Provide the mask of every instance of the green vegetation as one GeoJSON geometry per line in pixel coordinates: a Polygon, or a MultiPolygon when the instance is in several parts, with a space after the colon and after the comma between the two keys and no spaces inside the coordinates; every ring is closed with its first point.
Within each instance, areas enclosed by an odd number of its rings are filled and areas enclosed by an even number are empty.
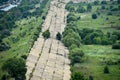
{"type": "Polygon", "coordinates": [[[43,32],[42,35],[45,39],[50,38],[50,34],[49,30],[47,30],[43,32]]]}
{"type": "Polygon", "coordinates": [[[74,72],[71,76],[71,80],[85,80],[83,75],[79,72],[74,72]]]}
{"type": "MultiPolygon", "coordinates": [[[[46,16],[49,6],[50,2],[50,0],[43,0],[45,1],[36,0],[32,1],[22,0],[22,3],[17,7],[12,9],[7,12],[0,12],[0,44],[0,79],[3,78],[5,80],[4,78],[9,77],[9,76],[6,71],[3,71],[2,67],[5,62],[11,58],[21,58],[26,59],[27,56],[31,47],[32,47],[35,40],[37,40],[37,36],[38,37],[41,30],[41,26],[43,22],[43,16],[46,16]],[[34,11],[30,11],[34,9],[34,11]]],[[[12,76],[11,74],[10,76],[12,76]]]]}
{"type": "Polygon", "coordinates": [[[104,69],[104,73],[107,74],[109,73],[109,69],[108,66],[105,66],[104,69]]]}
{"type": "Polygon", "coordinates": [[[67,17],[67,25],[64,32],[63,33],[63,38],[62,40],[65,46],[67,46],[70,52],[69,59],[70,57],[71,63],[71,70],[72,74],[71,76],[71,80],[74,80],[73,77],[75,72],[78,73],[80,73],[79,72],[83,74],[82,79],[80,74],[76,74],[77,78],[75,78],[75,80],[81,80],[79,79],[85,80],[83,79],[94,80],[119,80],[120,78],[120,55],[120,47],[119,49],[120,43],[120,16],[119,12],[120,12],[119,6],[119,1],[116,1],[112,0],[110,1],[96,1],[88,3],[86,2],[76,3],[70,2],[66,5],[66,9],[70,12],[67,17]],[[84,54],[81,58],[80,54],[82,53],[84,54]],[[70,39],[73,38],[72,40],[70,39]]]}
{"type": "Polygon", "coordinates": [[[58,40],[61,40],[62,36],[60,32],[58,32],[56,36],[57,41],[58,40]]]}
{"type": "Polygon", "coordinates": [[[9,77],[6,77],[5,78],[6,74],[4,74],[4,76],[3,75],[2,80],[7,80],[11,78],[15,78],[15,80],[25,80],[25,74],[27,70],[25,65],[25,61],[23,59],[19,58],[10,58],[12,59],[8,59],[3,65],[3,67],[2,65],[3,70],[7,71],[8,74],[7,75],[8,76],[9,74],[9,77]]]}

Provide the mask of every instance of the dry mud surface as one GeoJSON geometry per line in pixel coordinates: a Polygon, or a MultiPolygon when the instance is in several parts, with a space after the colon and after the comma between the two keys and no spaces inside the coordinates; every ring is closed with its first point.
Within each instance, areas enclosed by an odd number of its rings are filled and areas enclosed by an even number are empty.
{"type": "Polygon", "coordinates": [[[65,9],[65,4],[70,0],[52,0],[50,6],[50,8],[47,15],[45,20],[42,26],[42,31],[39,36],[39,37],[36,42],[35,40],[34,46],[31,49],[28,57],[26,61],[27,71],[26,76],[26,80],[70,80],[70,73],[71,75],[70,69],[70,65],[69,67],[70,62],[68,58],[69,51],[67,49],[60,41],[56,40],[56,35],[59,31],[61,34],[64,30],[66,23],[66,17],[68,12],[65,9]],[[48,29],[50,29],[49,30],[51,34],[50,38],[46,40],[42,37],[42,32],[43,32],[48,29]]]}

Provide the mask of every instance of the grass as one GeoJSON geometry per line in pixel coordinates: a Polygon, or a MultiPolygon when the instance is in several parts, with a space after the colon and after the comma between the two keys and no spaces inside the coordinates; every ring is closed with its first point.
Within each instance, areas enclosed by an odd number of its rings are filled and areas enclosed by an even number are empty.
{"type": "Polygon", "coordinates": [[[111,28],[112,24],[114,26],[119,26],[120,24],[120,22],[119,17],[115,16],[108,16],[104,14],[101,14],[100,17],[99,15],[97,19],[92,19],[91,15],[93,14],[89,13],[87,13],[83,14],[85,13],[81,14],[83,13],[79,14],[81,17],[82,18],[78,21],[76,23],[79,29],[88,28],[96,29],[100,29],[105,32],[112,31],[119,31],[119,30],[115,28],[111,28]],[[108,20],[105,19],[108,18],[108,20]]]}
{"type": "MultiPolygon", "coordinates": [[[[82,63],[76,63],[71,69],[74,71],[79,71],[83,73],[86,78],[87,78],[91,75],[93,76],[94,80],[120,80],[120,63],[118,63],[118,61],[120,58],[120,49],[116,50],[112,49],[112,45],[106,45],[108,46],[100,45],[81,45],[80,48],[85,54],[84,58],[84,62],[82,63]],[[108,65],[110,73],[108,74],[104,74],[103,70],[106,65],[108,65]]],[[[120,28],[120,16],[118,16],[118,14],[120,11],[113,11],[113,12],[109,10],[100,10],[97,12],[98,7],[100,9],[102,5],[94,5],[93,7],[92,5],[92,10],[91,12],[79,13],[75,12],[73,13],[77,16],[80,16],[81,18],[80,20],[76,21],[76,26],[77,24],[78,29],[88,28],[102,30],[104,33],[118,31],[119,33],[120,29],[116,28],[119,27],[120,28]],[[98,14],[97,15],[97,19],[92,19],[92,16],[90,16],[94,13],[98,14]],[[108,12],[111,12],[112,14],[113,15],[108,15],[108,12]],[[97,13],[99,12],[100,14],[97,13]],[[114,26],[116,27],[111,27],[114,26]]],[[[109,4],[112,2],[109,2],[108,5],[104,5],[108,8],[112,5],[114,7],[119,6],[115,4],[116,5],[109,4]]],[[[78,4],[71,4],[76,8],[78,4]]],[[[88,6],[83,4],[80,6],[83,6],[85,8],[88,6]]]]}
{"type": "Polygon", "coordinates": [[[43,22],[42,21],[41,17],[36,18],[34,17],[30,17],[32,18],[27,18],[17,21],[16,22],[17,27],[12,30],[12,35],[7,38],[6,38],[3,40],[10,44],[11,48],[9,50],[1,52],[0,55],[0,77],[2,76],[2,72],[1,67],[4,62],[8,59],[12,57],[20,57],[22,55],[27,55],[29,53],[29,49],[30,49],[33,42],[33,38],[32,38],[37,31],[37,28],[42,26],[39,25],[43,22]],[[18,37],[18,40],[15,42],[12,41],[14,40],[11,40],[14,36],[15,38],[18,37]],[[24,35],[22,36],[19,35],[22,33],[24,33],[24,35]]]}
{"type": "MultiPolygon", "coordinates": [[[[11,48],[10,49],[6,51],[0,52],[0,80],[2,76],[5,72],[2,71],[2,66],[4,62],[10,58],[17,57],[21,57],[23,55],[28,55],[29,51],[32,46],[34,42],[34,40],[35,34],[40,32],[40,30],[38,30],[42,27],[41,25],[43,21],[42,18],[42,16],[45,16],[48,10],[50,4],[50,0],[49,0],[44,9],[44,13],[43,11],[42,15],[35,17],[36,16],[29,17],[15,21],[15,25],[17,26],[16,28],[12,29],[11,33],[13,33],[8,37],[3,40],[9,44],[11,48]]],[[[37,3],[36,5],[35,3],[35,8],[39,7],[41,5],[37,3]]]]}
{"type": "Polygon", "coordinates": [[[109,69],[110,73],[108,74],[104,74],[103,72],[104,66],[107,64],[103,62],[109,60],[115,61],[119,59],[120,59],[120,50],[115,50],[111,49],[111,46],[107,46],[95,45],[83,45],[79,48],[84,51],[85,55],[84,62],[79,64],[75,64],[74,66],[74,70],[81,71],[87,78],[90,74],[91,75],[94,77],[94,80],[102,80],[100,79],[105,80],[119,80],[120,78],[120,73],[119,75],[120,71],[120,64],[112,65],[107,66],[109,67],[109,69]]]}

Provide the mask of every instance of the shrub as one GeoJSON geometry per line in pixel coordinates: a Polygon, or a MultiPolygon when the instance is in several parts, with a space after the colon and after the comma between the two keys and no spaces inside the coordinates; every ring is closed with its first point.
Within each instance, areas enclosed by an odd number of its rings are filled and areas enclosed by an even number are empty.
{"type": "Polygon", "coordinates": [[[85,80],[83,75],[81,73],[77,71],[78,72],[73,72],[71,76],[71,79],[69,80],[85,80]]]}
{"type": "Polygon", "coordinates": [[[82,51],[78,48],[75,48],[70,51],[70,56],[69,57],[71,60],[71,64],[74,65],[76,63],[81,63],[83,61],[82,58],[84,56],[84,52],[82,51]]]}
{"type": "Polygon", "coordinates": [[[96,14],[92,14],[92,19],[97,19],[97,15],[96,14]]]}
{"type": "Polygon", "coordinates": [[[106,1],[102,1],[101,4],[107,4],[107,2],[106,1]]]}
{"type": "Polygon", "coordinates": [[[112,45],[112,49],[120,49],[120,43],[116,43],[112,45]]]}
{"type": "Polygon", "coordinates": [[[92,7],[89,3],[87,6],[87,11],[90,12],[91,12],[92,8],[92,7]]]}
{"type": "Polygon", "coordinates": [[[62,36],[59,31],[56,36],[56,39],[61,40],[62,36]]]}
{"type": "Polygon", "coordinates": [[[0,43],[0,51],[4,51],[9,49],[10,47],[8,44],[4,43],[0,43]]]}
{"type": "Polygon", "coordinates": [[[105,66],[104,69],[104,73],[107,74],[109,73],[109,69],[108,66],[105,66]]]}
{"type": "Polygon", "coordinates": [[[90,75],[89,78],[89,80],[95,80],[92,78],[94,77],[90,75]]]}
{"type": "Polygon", "coordinates": [[[45,39],[49,38],[50,37],[50,33],[49,30],[47,30],[43,32],[42,35],[45,39]]]}

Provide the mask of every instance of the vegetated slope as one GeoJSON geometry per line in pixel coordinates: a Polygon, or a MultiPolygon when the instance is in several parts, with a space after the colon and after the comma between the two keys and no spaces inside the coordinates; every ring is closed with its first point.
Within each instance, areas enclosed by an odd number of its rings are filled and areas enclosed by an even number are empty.
{"type": "Polygon", "coordinates": [[[33,48],[31,48],[29,55],[27,58],[26,62],[27,68],[26,79],[29,80],[70,80],[70,65],[69,67],[70,62],[68,58],[68,53],[69,53],[66,47],[61,43],[60,39],[60,37],[58,41],[58,36],[56,39],[56,36],[59,32],[59,36],[61,35],[64,30],[66,23],[66,19],[67,11],[65,9],[65,5],[67,1],[68,0],[52,0],[50,4],[50,8],[47,15],[45,20],[42,26],[42,34],[41,32],[37,40],[38,41],[35,41],[33,48]]]}
{"type": "Polygon", "coordinates": [[[119,76],[120,70],[119,68],[120,64],[120,29],[119,31],[120,25],[120,5],[119,0],[115,1],[114,0],[112,1],[96,1],[88,3],[86,2],[76,3],[70,2],[66,5],[66,9],[70,12],[67,17],[67,25],[64,32],[63,33],[63,43],[69,48],[70,54],[69,58],[71,59],[71,63],[72,67],[71,68],[72,76],[72,80],[77,79],[77,80],[81,79],[82,80],[88,78],[86,79],[93,80],[114,80],[112,79],[119,80],[120,78],[120,74],[119,76]]]}
{"type": "Polygon", "coordinates": [[[41,25],[43,22],[47,13],[47,11],[49,7],[49,0],[39,1],[41,0],[30,1],[22,0],[22,3],[16,8],[14,8],[7,12],[0,12],[1,17],[0,20],[0,32],[2,35],[0,37],[0,79],[4,73],[5,74],[1,68],[3,64],[7,60],[10,58],[14,58],[15,57],[20,58],[21,56],[25,58],[27,55],[34,42],[37,38],[41,29],[41,25]],[[7,44],[8,48],[6,46],[7,44]]]}

